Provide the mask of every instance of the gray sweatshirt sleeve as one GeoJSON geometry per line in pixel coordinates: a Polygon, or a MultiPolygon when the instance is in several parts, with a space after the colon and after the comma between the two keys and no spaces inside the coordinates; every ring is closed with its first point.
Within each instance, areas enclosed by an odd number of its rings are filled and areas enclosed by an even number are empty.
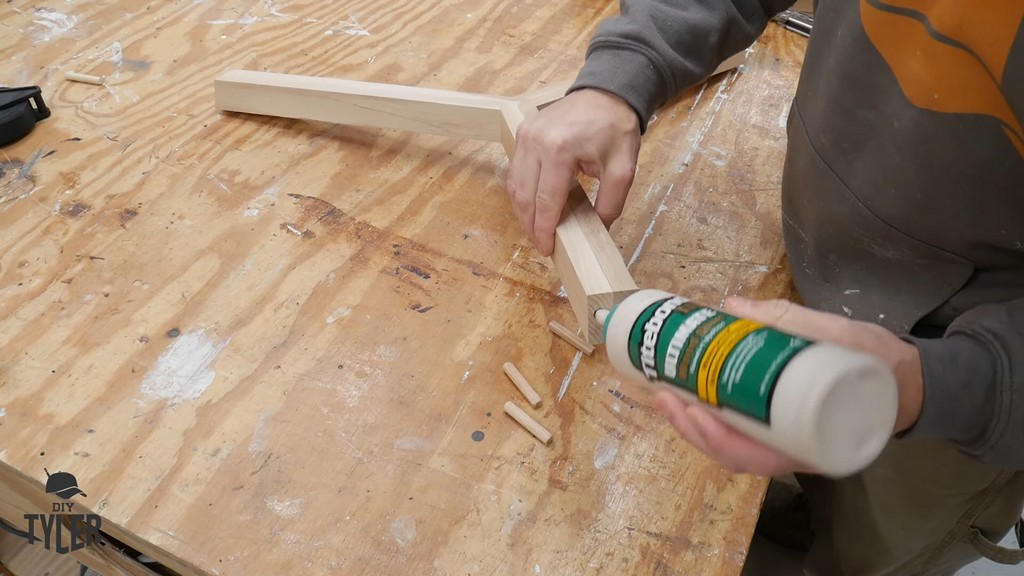
{"type": "Polygon", "coordinates": [[[1012,469],[1024,470],[1024,298],[1004,303],[979,306],[960,316],[952,323],[942,339],[907,338],[920,350],[924,380],[924,401],[919,421],[903,436],[947,439],[981,460],[1012,469]]]}
{"type": "Polygon", "coordinates": [[[601,23],[590,43],[584,65],[569,92],[582,88],[598,88],[618,95],[630,104],[638,114],[642,133],[655,111],[682,91],[706,79],[722,61],[751,45],[764,30],[770,18],[793,4],[796,0],[620,0],[620,14],[601,23]]]}

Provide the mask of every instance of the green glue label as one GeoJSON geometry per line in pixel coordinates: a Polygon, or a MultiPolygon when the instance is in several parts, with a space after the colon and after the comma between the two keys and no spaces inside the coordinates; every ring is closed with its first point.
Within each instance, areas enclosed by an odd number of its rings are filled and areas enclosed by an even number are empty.
{"type": "Polygon", "coordinates": [[[796,353],[810,345],[811,341],[786,334],[752,321],[732,316],[713,309],[703,307],[676,296],[652,303],[637,318],[630,329],[628,343],[630,360],[648,379],[666,382],[695,394],[702,401],[712,405],[726,407],[769,424],[771,398],[779,376],[787,363],[796,353]]]}

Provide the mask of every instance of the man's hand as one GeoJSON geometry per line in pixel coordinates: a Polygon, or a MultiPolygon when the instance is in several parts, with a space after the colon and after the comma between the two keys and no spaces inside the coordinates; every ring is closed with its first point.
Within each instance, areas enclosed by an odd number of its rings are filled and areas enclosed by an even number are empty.
{"type": "MultiPolygon", "coordinates": [[[[791,334],[814,340],[831,342],[875,356],[894,371],[898,385],[899,406],[894,433],[908,429],[915,423],[920,413],[923,399],[923,380],[921,362],[917,348],[881,326],[852,320],[846,317],[812,310],[784,300],[756,301],[730,297],[723,310],[728,314],[753,320],[791,334]]],[[[791,472],[815,472],[803,464],[734,430],[714,415],[711,410],[696,403],[688,403],[672,392],[660,389],[655,396],[657,406],[681,435],[694,446],[732,472],[774,476],[791,472]]]]}
{"type": "Polygon", "coordinates": [[[528,236],[542,255],[550,256],[554,248],[554,233],[567,199],[571,183],[579,171],[601,181],[594,207],[606,226],[610,226],[622,211],[626,196],[634,178],[640,142],[639,120],[632,107],[619,97],[597,89],[581,89],[552,104],[521,124],[517,132],[516,145],[507,181],[507,190],[515,212],[528,236]]]}

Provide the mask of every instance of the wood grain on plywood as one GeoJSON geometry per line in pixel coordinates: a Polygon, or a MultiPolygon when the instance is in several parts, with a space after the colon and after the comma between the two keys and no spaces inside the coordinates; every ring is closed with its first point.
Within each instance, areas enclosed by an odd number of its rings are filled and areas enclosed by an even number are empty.
{"type": "MultiPolygon", "coordinates": [[[[127,0],[47,6],[16,0],[0,13],[0,24],[25,34],[0,34],[0,75],[12,84],[39,84],[54,114],[0,156],[0,467],[28,478],[21,492],[42,495],[44,469],[73,471],[88,495],[78,504],[98,514],[134,547],[185,574],[470,572],[573,573],[676,571],[738,575],[764,490],[762,479],[729,475],[684,444],[654,411],[644,387],[620,380],[600,355],[582,359],[545,327],[572,316],[553,265],[530,248],[504,195],[505,152],[495,144],[299,120],[217,113],[212,82],[227,69],[249,69],[499,95],[519,94],[574,76],[598,19],[615,12],[615,2],[364,2],[343,8],[331,2],[163,2],[144,9],[127,0]],[[558,439],[548,448],[530,437],[499,408],[510,397],[500,366],[510,359],[548,399],[565,384],[568,392],[534,414],[558,439]],[[67,70],[106,77],[103,87],[64,81],[67,70]]],[[[784,116],[797,76],[804,39],[770,28],[742,68],[695,88],[660,112],[646,136],[636,181],[624,215],[611,229],[614,246],[639,283],[713,301],[725,295],[787,296],[777,209],[784,116]]],[[[22,498],[18,506],[40,507],[42,501],[22,498]]]]}
{"type": "MultiPolygon", "coordinates": [[[[510,157],[514,151],[515,136],[522,120],[536,114],[541,98],[536,94],[521,101],[468,93],[385,84],[232,69],[215,80],[215,97],[218,110],[281,117],[318,120],[349,125],[389,128],[461,138],[501,141],[510,157]]],[[[578,182],[573,182],[564,218],[557,227],[553,262],[589,342],[601,342],[603,333],[592,316],[598,309],[608,310],[636,289],[617,249],[578,182]]]]}

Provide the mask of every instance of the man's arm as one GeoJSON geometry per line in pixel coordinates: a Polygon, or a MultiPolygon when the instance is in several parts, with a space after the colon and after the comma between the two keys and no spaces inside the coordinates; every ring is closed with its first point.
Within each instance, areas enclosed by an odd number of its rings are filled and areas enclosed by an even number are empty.
{"type": "Polygon", "coordinates": [[[724,59],[748,47],[762,33],[770,17],[794,2],[785,0],[621,0],[621,14],[602,23],[590,45],[585,64],[568,95],[520,125],[506,187],[515,212],[528,236],[541,254],[551,255],[554,245],[554,234],[572,181],[580,171],[600,181],[594,208],[607,227],[620,215],[634,177],[640,141],[651,115],[671,98],[708,77],[724,59]]]}
{"type": "Polygon", "coordinates": [[[981,305],[963,314],[954,321],[941,339],[908,338],[920,351],[924,380],[924,396],[921,413],[916,423],[904,437],[928,437],[948,440],[982,460],[1013,469],[1024,469],[1024,298],[1005,303],[981,305]]]}
{"type": "MultiPolygon", "coordinates": [[[[928,437],[949,441],[983,461],[1018,470],[1024,470],[1024,344],[1024,298],[1005,303],[980,305],[956,319],[942,339],[900,338],[880,326],[809,309],[784,301],[754,301],[732,298],[724,303],[726,312],[770,325],[786,332],[816,340],[829,341],[871,354],[892,368],[898,379],[899,409],[894,432],[903,437],[928,437]]],[[[742,435],[718,420],[705,406],[684,404],[674,393],[659,391],[657,404],[683,438],[730,470],[772,476],[792,472],[815,472],[788,456],[742,435]]]]}
{"type": "Polygon", "coordinates": [[[659,1],[621,0],[621,14],[602,23],[591,41],[584,66],[569,92],[582,88],[597,88],[615,94],[630,104],[639,116],[642,132],[655,111],[676,95],[708,77],[722,61],[751,45],[763,32],[770,18],[793,4],[795,0],[663,0],[659,1]]]}

